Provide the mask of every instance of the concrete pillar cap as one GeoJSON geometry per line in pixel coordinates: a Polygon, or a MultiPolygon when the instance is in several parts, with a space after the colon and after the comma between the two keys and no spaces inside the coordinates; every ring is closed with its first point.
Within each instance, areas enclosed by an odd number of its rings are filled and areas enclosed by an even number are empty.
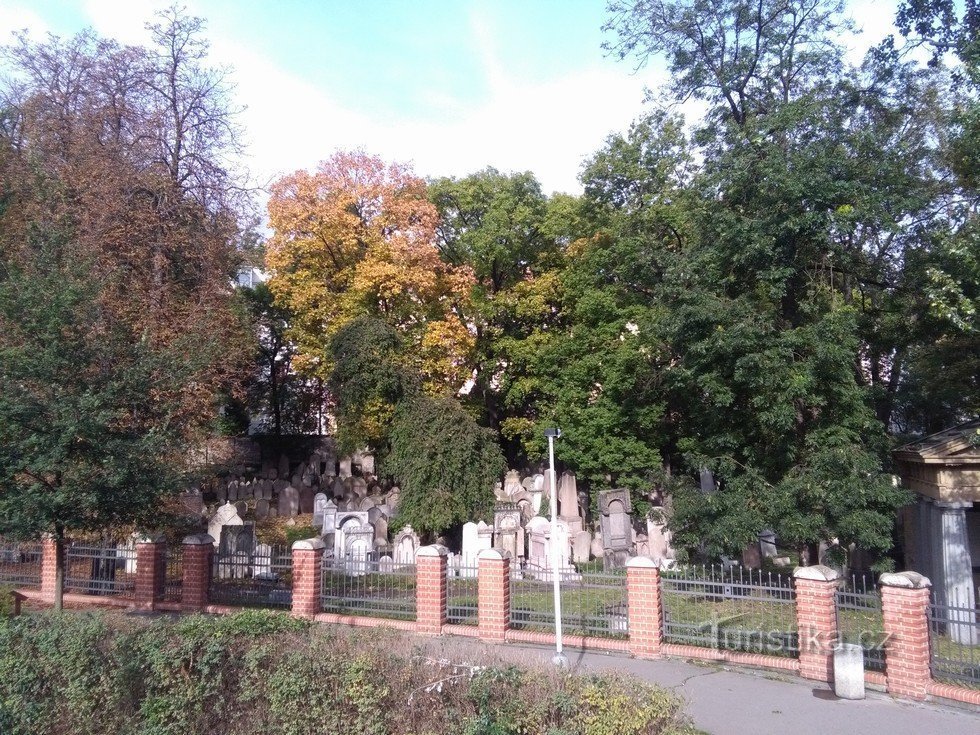
{"type": "Polygon", "coordinates": [[[433,545],[423,546],[418,549],[416,553],[416,557],[447,557],[449,552],[445,546],[437,544],[431,544],[433,545]]]}
{"type": "Polygon", "coordinates": [[[879,584],[885,586],[909,589],[923,589],[931,587],[931,581],[926,577],[914,571],[907,571],[896,573],[886,573],[881,575],[879,579],[879,584]]]}
{"type": "Polygon", "coordinates": [[[827,566],[819,565],[804,566],[796,567],[793,572],[793,577],[796,579],[831,582],[839,579],[841,575],[838,571],[827,566]]]}
{"type": "Polygon", "coordinates": [[[293,551],[302,550],[320,550],[325,549],[326,546],[322,538],[316,537],[308,539],[300,540],[293,543],[291,548],[293,551]]]}
{"type": "Polygon", "coordinates": [[[652,569],[654,568],[659,569],[659,563],[653,560],[652,558],[643,556],[636,556],[629,559],[626,564],[626,568],[647,568],[652,569]]]}
{"type": "Polygon", "coordinates": [[[484,559],[489,560],[510,561],[511,555],[509,551],[502,549],[493,548],[491,549],[485,549],[480,552],[478,556],[478,560],[482,560],[484,559]]]}
{"type": "Polygon", "coordinates": [[[212,545],[216,542],[210,534],[203,533],[199,534],[186,536],[183,540],[183,545],[198,545],[202,546],[207,545],[212,545]]]}

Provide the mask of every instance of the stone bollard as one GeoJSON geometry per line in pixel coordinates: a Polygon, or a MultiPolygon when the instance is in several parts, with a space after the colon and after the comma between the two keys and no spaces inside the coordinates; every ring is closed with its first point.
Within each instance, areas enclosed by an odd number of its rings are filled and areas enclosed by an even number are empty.
{"type": "Polygon", "coordinates": [[[865,698],[864,664],[864,648],[859,644],[840,643],[834,650],[833,664],[834,692],[836,696],[843,699],[858,700],[865,698]]]}

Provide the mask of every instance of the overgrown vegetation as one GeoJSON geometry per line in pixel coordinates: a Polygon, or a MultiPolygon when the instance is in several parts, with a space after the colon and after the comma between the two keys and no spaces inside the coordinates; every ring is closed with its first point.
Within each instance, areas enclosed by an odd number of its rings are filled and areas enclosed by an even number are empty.
{"type": "Polygon", "coordinates": [[[150,623],[97,614],[33,615],[0,622],[0,731],[7,735],[185,735],[191,733],[250,735],[306,735],[344,731],[378,735],[427,734],[506,735],[535,732],[556,735],[651,735],[693,733],[686,725],[675,696],[629,678],[609,676],[582,677],[560,674],[551,668],[531,669],[500,665],[470,667],[430,660],[399,633],[378,631],[362,634],[316,626],[274,613],[246,612],[222,618],[194,617],[150,623]]]}

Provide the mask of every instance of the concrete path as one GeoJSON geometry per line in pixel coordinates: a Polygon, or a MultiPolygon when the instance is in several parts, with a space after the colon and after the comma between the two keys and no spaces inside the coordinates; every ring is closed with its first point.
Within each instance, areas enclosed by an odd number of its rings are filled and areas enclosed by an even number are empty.
{"type": "MultiPolygon", "coordinates": [[[[685,700],[685,711],[697,727],[712,735],[892,735],[980,735],[980,709],[966,705],[915,704],[896,700],[883,693],[869,691],[865,701],[838,700],[827,685],[804,680],[777,672],[741,669],[679,660],[641,661],[621,655],[566,649],[573,670],[585,672],[608,670],[629,673],[647,681],[672,690],[685,700]]],[[[455,660],[477,650],[510,662],[519,663],[531,660],[550,661],[554,649],[522,645],[486,646],[474,639],[434,639],[428,644],[432,652],[455,660]]]]}

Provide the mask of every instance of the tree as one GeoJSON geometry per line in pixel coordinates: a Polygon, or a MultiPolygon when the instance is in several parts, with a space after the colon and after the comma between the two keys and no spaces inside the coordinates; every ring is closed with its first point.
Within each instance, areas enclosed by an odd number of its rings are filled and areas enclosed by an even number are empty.
{"type": "Polygon", "coordinates": [[[184,411],[184,384],[196,374],[209,351],[200,350],[202,335],[186,335],[163,347],[146,340],[133,340],[124,325],[106,315],[89,262],[75,258],[73,248],[49,241],[40,244],[31,263],[5,261],[0,266],[0,533],[29,537],[52,533],[57,547],[56,609],[61,610],[65,565],[65,541],[72,532],[99,531],[116,525],[159,521],[159,501],[180,488],[188,468],[183,459],[191,417],[184,411]]]}
{"type": "Polygon", "coordinates": [[[391,427],[391,452],[385,463],[385,471],[400,481],[401,493],[396,523],[410,526],[427,537],[478,517],[491,518],[494,500],[493,487],[505,468],[503,458],[493,432],[478,425],[453,398],[420,396],[400,405],[391,427]]]}
{"type": "Polygon", "coordinates": [[[274,233],[268,245],[266,264],[271,273],[269,285],[278,302],[291,310],[296,320],[289,333],[297,345],[296,368],[304,373],[328,378],[331,368],[324,349],[325,340],[358,316],[378,317],[400,332],[429,392],[457,391],[469,376],[473,338],[464,319],[473,275],[466,267],[455,267],[441,260],[435,244],[437,212],[428,200],[425,183],[403,166],[385,164],[381,159],[361,153],[338,152],[320,165],[315,173],[299,171],[274,183],[269,203],[270,224],[274,233]]]}
{"type": "Polygon", "coordinates": [[[86,32],[66,40],[53,36],[37,43],[23,36],[2,51],[7,73],[0,89],[5,112],[0,130],[0,180],[5,204],[0,210],[0,254],[5,259],[31,261],[34,232],[69,233],[74,254],[89,264],[100,287],[99,299],[108,316],[126,325],[135,340],[147,339],[160,349],[177,342],[187,333],[205,334],[222,348],[209,350],[210,361],[197,362],[200,372],[184,387],[185,410],[211,416],[217,392],[238,393],[251,345],[230,285],[237,266],[236,244],[243,205],[240,178],[225,164],[233,150],[234,110],[229,108],[223,73],[207,68],[201,22],[169,9],[152,29],[154,48],[124,47],[86,32]]]}

